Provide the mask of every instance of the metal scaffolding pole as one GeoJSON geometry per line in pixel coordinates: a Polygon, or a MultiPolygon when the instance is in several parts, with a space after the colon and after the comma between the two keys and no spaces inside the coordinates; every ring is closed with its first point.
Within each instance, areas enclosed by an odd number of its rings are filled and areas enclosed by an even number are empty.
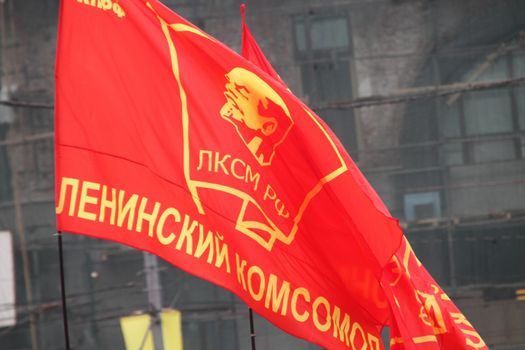
{"type": "Polygon", "coordinates": [[[162,309],[162,288],[159,277],[157,257],[144,251],[143,253],[143,258],[146,281],[146,285],[148,296],[148,302],[152,310],[152,318],[150,328],[151,332],[152,332],[155,350],[164,350],[163,346],[162,327],[161,329],[160,313],[162,309]]]}

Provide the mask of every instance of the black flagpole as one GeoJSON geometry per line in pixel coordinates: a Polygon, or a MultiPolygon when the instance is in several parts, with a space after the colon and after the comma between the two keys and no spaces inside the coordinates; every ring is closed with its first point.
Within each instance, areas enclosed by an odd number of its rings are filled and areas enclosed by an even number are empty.
{"type": "Polygon", "coordinates": [[[253,312],[252,308],[249,308],[250,327],[250,331],[251,343],[252,350],[256,350],[255,337],[254,325],[253,312]]]}
{"type": "Polygon", "coordinates": [[[60,279],[61,287],[62,308],[63,314],[64,333],[65,335],[66,350],[70,350],[69,331],[67,313],[66,297],[65,290],[64,269],[63,252],[62,239],[62,235],[59,230],[57,233],[59,252],[60,279]]]}

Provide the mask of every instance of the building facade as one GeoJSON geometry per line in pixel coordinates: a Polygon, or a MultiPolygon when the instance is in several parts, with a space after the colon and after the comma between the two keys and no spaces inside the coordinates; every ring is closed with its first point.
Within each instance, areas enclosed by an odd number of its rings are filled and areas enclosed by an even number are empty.
{"type": "MultiPolygon", "coordinates": [[[[525,302],[518,296],[525,284],[525,2],[517,0],[307,0],[247,0],[247,22],[265,54],[292,91],[316,111],[329,124],[404,229],[418,257],[466,315],[491,349],[525,349],[525,302]]],[[[53,75],[58,9],[57,0],[0,0],[0,100],[8,102],[0,104],[0,229],[13,233],[16,277],[16,325],[0,328],[0,342],[10,350],[63,349],[57,243],[54,234],[53,126],[53,75]]],[[[150,311],[142,253],[119,245],[75,235],[64,236],[66,279],[73,348],[78,349],[124,349],[119,319],[139,310],[150,311]]],[[[163,306],[181,309],[185,349],[250,349],[247,308],[234,295],[193,277],[168,264],[159,262],[163,306]]],[[[168,0],[164,3],[235,50],[240,50],[241,28],[238,0],[168,0]]],[[[319,347],[293,338],[261,319],[256,317],[257,349],[315,349],[319,347]]]]}

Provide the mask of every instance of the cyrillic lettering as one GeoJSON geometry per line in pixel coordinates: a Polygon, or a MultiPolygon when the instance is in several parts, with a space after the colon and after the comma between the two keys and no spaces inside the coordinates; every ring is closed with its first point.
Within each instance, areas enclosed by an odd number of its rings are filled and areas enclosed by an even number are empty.
{"type": "Polygon", "coordinates": [[[284,205],[280,199],[277,199],[275,202],[275,208],[279,216],[286,218],[288,218],[290,215],[289,211],[286,209],[284,205]]]}
{"type": "Polygon", "coordinates": [[[67,193],[67,188],[71,186],[71,194],[68,215],[73,217],[75,214],[76,205],[79,183],[80,180],[66,177],[63,177],[61,180],[59,201],[58,206],[55,210],[56,214],[60,214],[64,211],[67,193]]]}
{"type": "Polygon", "coordinates": [[[236,258],[236,263],[237,279],[238,283],[242,285],[243,289],[245,290],[247,289],[244,274],[244,270],[247,266],[247,262],[245,260],[241,260],[238,254],[237,253],[235,254],[236,258]]]}
{"type": "Polygon", "coordinates": [[[160,202],[155,202],[153,210],[151,214],[146,212],[146,207],[148,200],[146,197],[142,197],[139,209],[137,221],[137,225],[136,232],[142,232],[142,227],[143,221],[147,221],[149,225],[148,228],[148,236],[153,237],[154,230],[154,226],[157,219],[158,214],[160,207],[160,202]]]}
{"type": "Polygon", "coordinates": [[[266,291],[265,306],[268,310],[271,304],[273,312],[277,313],[280,307],[281,311],[280,313],[283,317],[287,313],[287,309],[290,293],[290,283],[284,280],[278,294],[277,291],[277,276],[273,274],[270,274],[268,282],[268,286],[266,291]]]}
{"type": "Polygon", "coordinates": [[[244,167],[242,168],[246,168],[246,163],[242,160],[238,158],[236,158],[232,161],[231,166],[231,174],[232,174],[234,178],[241,180],[245,180],[244,174],[240,175],[236,171],[236,164],[239,163],[244,167]]]}
{"type": "Polygon", "coordinates": [[[313,321],[315,326],[319,331],[324,332],[328,331],[330,327],[331,321],[330,311],[330,307],[329,303],[327,299],[321,296],[320,296],[313,302],[313,321]],[[323,323],[321,322],[319,308],[322,304],[326,311],[326,317],[323,323]]]}
{"type": "Polygon", "coordinates": [[[253,172],[249,164],[246,167],[246,172],[245,181],[246,183],[253,182],[254,182],[254,186],[253,187],[254,191],[257,191],[259,182],[260,180],[260,174],[258,173],[253,174],[253,172]]]}
{"type": "Polygon", "coordinates": [[[485,343],[477,332],[473,330],[468,330],[462,329],[462,332],[474,338],[474,340],[470,338],[466,338],[466,344],[471,347],[476,349],[481,348],[486,346],[486,344],[485,343]]]}
{"type": "Polygon", "coordinates": [[[228,247],[226,243],[222,241],[222,246],[220,246],[220,242],[225,238],[217,233],[215,237],[216,257],[215,265],[218,269],[219,268],[224,264],[222,263],[226,263],[226,271],[229,275],[231,273],[229,260],[228,247]]]}
{"type": "Polygon", "coordinates": [[[164,236],[164,226],[169,216],[173,216],[175,223],[179,223],[181,220],[180,214],[178,210],[174,208],[168,208],[164,210],[159,219],[157,226],[157,238],[160,243],[164,245],[169,245],[174,241],[176,237],[175,233],[170,232],[168,236],[164,236]]]}
{"type": "Polygon", "coordinates": [[[472,327],[472,325],[466,318],[462,313],[452,313],[451,311],[450,315],[453,319],[455,324],[461,325],[461,324],[465,325],[469,327],[472,327]]]}
{"type": "Polygon", "coordinates": [[[132,230],[137,201],[138,199],[138,195],[134,194],[129,198],[125,204],[124,203],[125,190],[120,190],[119,193],[118,203],[118,207],[117,226],[121,227],[126,217],[128,217],[127,228],[128,230],[132,230]]]}
{"type": "Polygon", "coordinates": [[[248,282],[248,290],[254,301],[258,301],[262,300],[264,294],[265,286],[265,278],[262,269],[256,265],[252,265],[248,270],[247,276],[248,282]],[[256,292],[254,287],[253,276],[258,274],[259,278],[259,290],[256,292]]]}
{"type": "Polygon", "coordinates": [[[349,315],[345,313],[344,317],[342,322],[340,322],[341,315],[341,311],[339,307],[335,306],[332,314],[333,332],[333,338],[339,338],[339,340],[349,346],[350,342],[349,336],[350,326],[350,319],[349,315]]]}
{"type": "Polygon", "coordinates": [[[216,172],[217,174],[219,167],[220,167],[224,173],[224,174],[229,175],[229,173],[225,165],[224,164],[230,157],[231,159],[231,155],[227,154],[222,157],[222,159],[220,159],[220,153],[218,152],[215,153],[214,166],[214,172],[216,172]]]}
{"type": "Polygon", "coordinates": [[[113,2],[113,12],[120,18],[124,17],[125,15],[125,13],[121,6],[120,7],[119,3],[115,2],[114,4],[113,2]]]}
{"type": "Polygon", "coordinates": [[[183,226],[179,238],[177,242],[176,249],[180,250],[183,244],[186,242],[186,252],[188,255],[192,255],[193,239],[193,233],[197,226],[200,226],[200,230],[203,230],[202,226],[196,220],[192,220],[191,225],[190,222],[191,218],[187,215],[185,215],[184,220],[183,226]]]}
{"type": "Polygon", "coordinates": [[[91,204],[95,205],[98,204],[98,197],[89,196],[88,191],[93,190],[100,191],[100,185],[101,184],[87,181],[83,181],[82,186],[78,213],[78,217],[84,219],[92,221],[96,221],[96,214],[86,211],[86,205],[91,204]]]}
{"type": "Polygon", "coordinates": [[[106,185],[102,185],[102,191],[100,199],[100,203],[99,222],[104,222],[106,209],[110,209],[110,224],[115,226],[115,222],[117,207],[117,200],[116,189],[114,188],[111,189],[111,199],[108,199],[107,196],[108,189],[106,185]]]}
{"type": "Polygon", "coordinates": [[[362,340],[362,344],[360,350],[366,350],[367,346],[366,339],[364,331],[362,327],[359,323],[355,322],[352,327],[352,330],[350,336],[350,341],[352,348],[352,349],[357,350],[356,339],[356,333],[358,330],[361,334],[362,340]]]}
{"type": "Polygon", "coordinates": [[[302,296],[306,303],[309,303],[311,299],[310,298],[310,293],[306,289],[301,287],[294,290],[291,301],[291,311],[294,318],[299,322],[304,322],[309,318],[310,314],[306,309],[303,313],[299,313],[297,306],[299,296],[302,296]]]}
{"type": "Polygon", "coordinates": [[[263,197],[264,200],[268,199],[273,200],[275,200],[277,196],[276,197],[276,193],[270,185],[267,185],[264,196],[263,197]]]}
{"type": "Polygon", "coordinates": [[[112,1],[110,0],[98,0],[98,7],[103,9],[104,10],[110,10],[112,7],[112,1]]]}
{"type": "Polygon", "coordinates": [[[199,155],[199,163],[197,169],[199,171],[203,169],[203,165],[204,163],[203,158],[204,160],[204,155],[207,155],[208,157],[208,171],[212,172],[212,153],[213,152],[209,151],[200,150],[199,155]]]}
{"type": "Polygon", "coordinates": [[[208,231],[205,240],[204,237],[204,230],[201,224],[199,229],[199,237],[194,256],[199,259],[207,249],[208,251],[207,263],[211,264],[213,259],[214,253],[214,239],[212,231],[208,231]]]}
{"type": "Polygon", "coordinates": [[[368,341],[370,348],[370,350],[380,350],[380,342],[378,338],[378,337],[371,335],[373,334],[368,333],[368,341]]]}

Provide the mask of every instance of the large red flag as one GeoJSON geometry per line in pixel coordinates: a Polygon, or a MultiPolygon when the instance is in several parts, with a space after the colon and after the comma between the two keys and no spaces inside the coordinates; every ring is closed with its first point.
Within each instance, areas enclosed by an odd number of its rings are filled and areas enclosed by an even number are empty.
{"type": "MultiPolygon", "coordinates": [[[[407,240],[404,239],[383,274],[383,278],[380,282],[392,309],[392,313],[389,322],[391,329],[391,348],[397,350],[411,350],[426,349],[430,350],[447,349],[487,349],[486,345],[473,327],[420,263],[407,240]]],[[[278,75],[266,58],[247,26],[245,18],[245,4],[241,6],[242,24],[242,56],[246,58],[283,84],[278,75]]],[[[377,207],[387,214],[387,209],[381,201],[376,201],[377,207]]]]}
{"type": "Polygon", "coordinates": [[[58,229],[111,240],[153,253],[181,268],[231,290],[262,315],[288,332],[331,349],[380,349],[379,332],[390,319],[389,299],[380,287],[383,272],[401,241],[401,231],[335,137],[310,110],[273,78],[155,0],[101,0],[97,1],[61,0],[56,76],[56,208],[58,229]]]}

